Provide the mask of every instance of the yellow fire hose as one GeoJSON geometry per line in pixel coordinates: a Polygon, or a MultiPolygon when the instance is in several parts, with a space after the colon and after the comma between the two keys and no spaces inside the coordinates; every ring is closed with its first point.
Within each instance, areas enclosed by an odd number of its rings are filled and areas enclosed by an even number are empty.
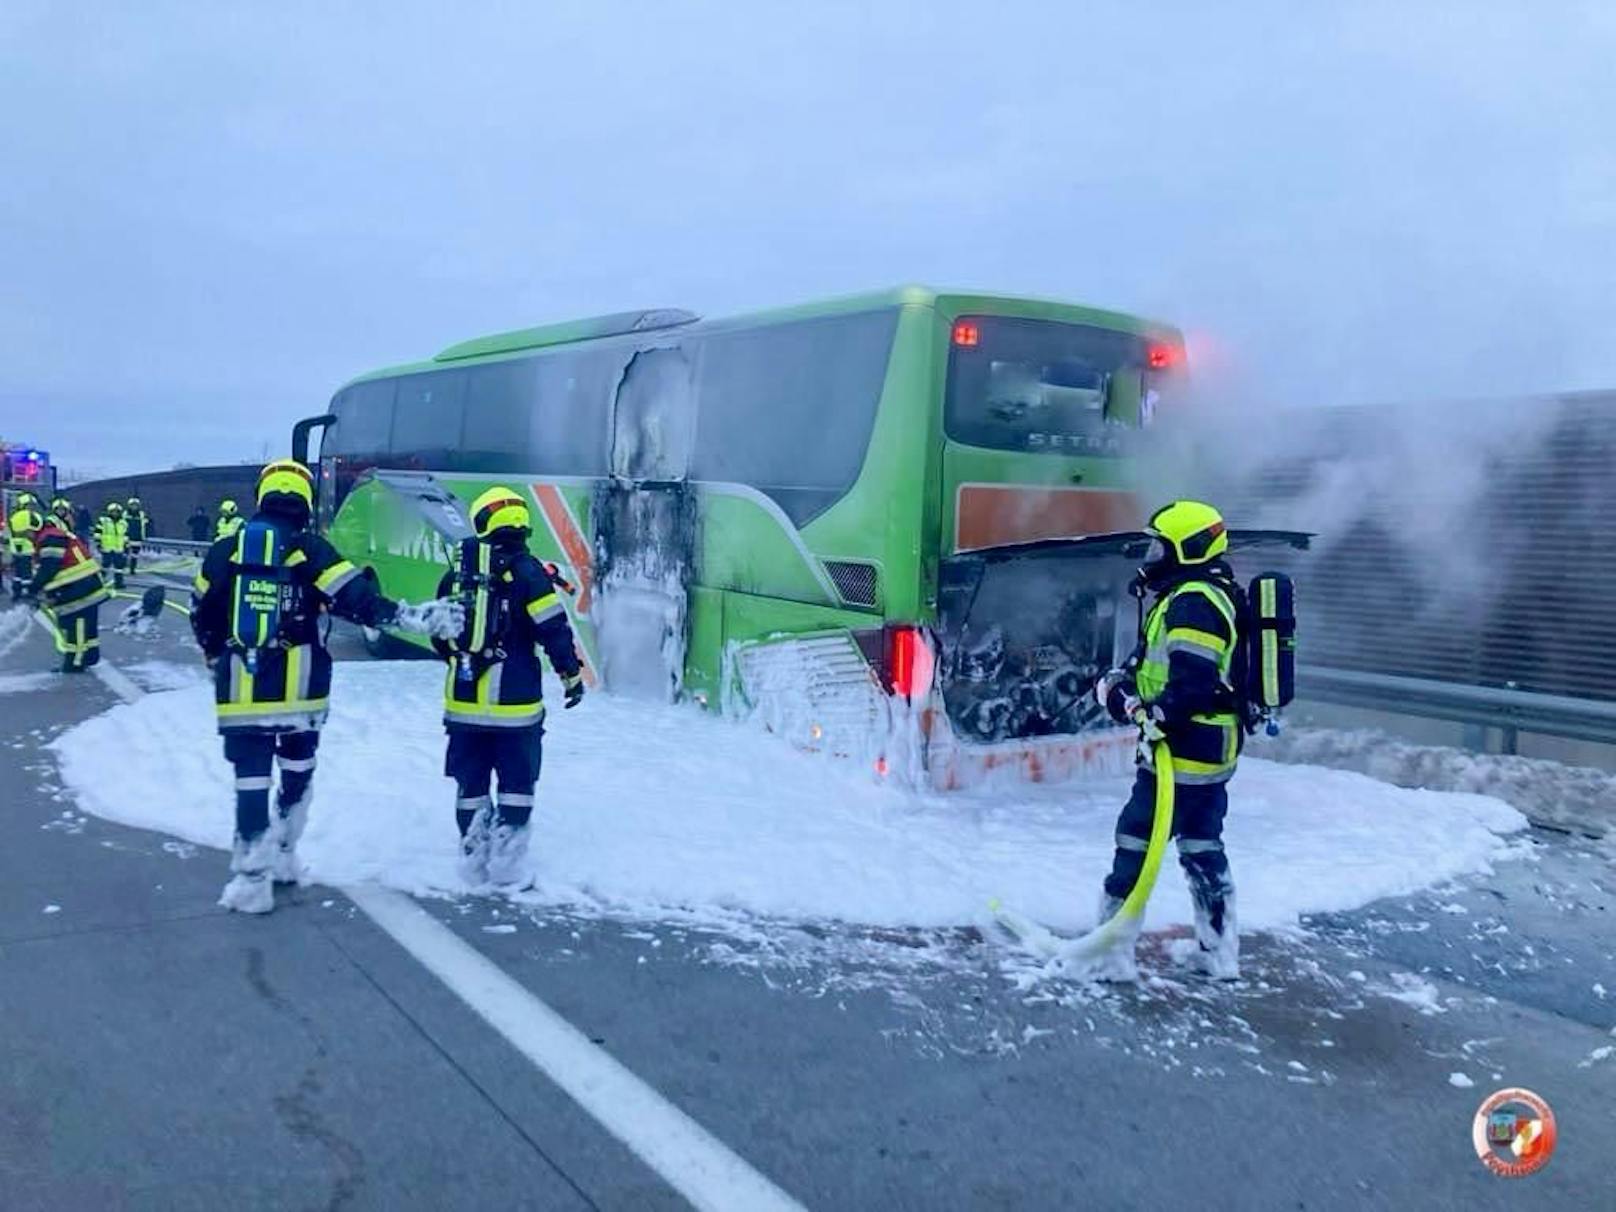
{"type": "Polygon", "coordinates": [[[1087,933],[1075,939],[1065,939],[1009,909],[997,900],[990,901],[990,909],[1001,922],[1025,943],[1049,959],[1062,963],[1091,961],[1099,957],[1119,942],[1125,931],[1130,939],[1133,935],[1132,925],[1141,918],[1153,890],[1171,834],[1175,807],[1173,758],[1164,739],[1152,743],[1152,761],[1156,777],[1152,824],[1141,871],[1130,892],[1114,915],[1087,933]]]}
{"type": "Polygon", "coordinates": [[[1156,779],[1152,826],[1141,871],[1131,890],[1115,914],[1087,934],[1064,945],[1058,957],[1063,960],[1088,959],[1100,955],[1116,942],[1124,927],[1141,918],[1152,893],[1171,834],[1175,805],[1173,760],[1165,739],[1152,744],[1152,758],[1156,779]]]}

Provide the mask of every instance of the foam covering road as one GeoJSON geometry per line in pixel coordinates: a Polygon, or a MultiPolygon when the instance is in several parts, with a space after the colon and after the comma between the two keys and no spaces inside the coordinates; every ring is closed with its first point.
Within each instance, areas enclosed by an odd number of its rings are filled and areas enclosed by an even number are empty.
{"type": "MultiPolygon", "coordinates": [[[[475,898],[424,900],[421,907],[789,1196],[809,1208],[1473,1209],[1615,1205],[1616,885],[1609,852],[1585,840],[1534,833],[1530,856],[1442,890],[1309,921],[1298,938],[1249,937],[1245,980],[1225,988],[1180,975],[1118,992],[1050,981],[1020,989],[1001,963],[1003,945],[970,927],[909,933],[764,922],[741,934],[536,910],[475,898]],[[1544,1171],[1513,1184],[1489,1175],[1471,1150],[1470,1120],[1483,1094],[1508,1084],[1545,1096],[1559,1116],[1559,1150],[1544,1171]]],[[[335,888],[298,888],[266,919],[243,919],[216,908],[224,855],[83,815],[61,789],[49,740],[118,701],[100,679],[41,675],[55,664],[44,632],[10,624],[0,658],[0,1198],[4,1209],[369,1209],[685,1207],[687,1199],[335,888]]],[[[147,638],[105,632],[104,655],[116,667],[196,661],[177,614],[147,638]]],[[[214,735],[172,737],[172,744],[217,752],[214,735]]],[[[364,659],[347,635],[338,653],[364,659]]],[[[1161,970],[1160,941],[1143,961],[1161,970]]]]}

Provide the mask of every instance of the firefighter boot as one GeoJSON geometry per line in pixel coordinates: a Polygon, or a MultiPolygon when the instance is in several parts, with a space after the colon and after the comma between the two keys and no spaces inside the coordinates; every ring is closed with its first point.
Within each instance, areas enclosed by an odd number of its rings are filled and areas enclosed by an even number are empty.
{"type": "MultiPolygon", "coordinates": [[[[1110,948],[1096,958],[1092,971],[1094,978],[1105,982],[1128,983],[1138,982],[1138,974],[1135,947],[1143,921],[1138,917],[1121,926],[1117,937],[1110,948]]],[[[1098,924],[1103,924],[1115,916],[1124,901],[1102,891],[1098,911],[1098,924]]]]}
{"type": "Polygon", "coordinates": [[[305,788],[301,796],[290,804],[277,803],[275,813],[271,819],[270,831],[275,841],[275,848],[271,860],[272,881],[279,884],[302,884],[305,873],[303,865],[297,854],[297,846],[307,824],[312,797],[312,788],[305,788]]]}
{"type": "Polygon", "coordinates": [[[489,844],[493,809],[490,798],[486,795],[457,799],[456,814],[461,833],[458,872],[463,883],[471,889],[480,889],[488,883],[489,844]]]}
{"type": "Polygon", "coordinates": [[[1217,896],[1206,896],[1192,884],[1195,919],[1195,932],[1198,946],[1191,962],[1201,971],[1217,980],[1239,980],[1239,943],[1234,888],[1225,881],[1216,890],[1217,896]]]}
{"type": "Polygon", "coordinates": [[[527,862],[530,828],[526,823],[516,826],[502,822],[494,825],[491,831],[488,848],[487,871],[488,880],[497,891],[508,894],[527,890],[533,886],[533,878],[527,862]]]}
{"type": "Polygon", "coordinates": [[[237,837],[233,845],[231,865],[232,877],[225,886],[218,903],[226,909],[251,914],[266,914],[274,909],[274,896],[269,870],[276,844],[268,830],[249,841],[237,837]]]}

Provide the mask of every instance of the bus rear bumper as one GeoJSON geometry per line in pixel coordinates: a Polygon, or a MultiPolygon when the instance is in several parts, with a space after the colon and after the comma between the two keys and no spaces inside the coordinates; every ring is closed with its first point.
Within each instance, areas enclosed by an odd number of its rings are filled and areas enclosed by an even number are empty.
{"type": "Polygon", "coordinates": [[[1117,729],[986,743],[962,742],[951,736],[945,726],[944,735],[931,737],[925,749],[925,782],[932,790],[947,791],[1001,787],[1009,788],[1028,783],[1065,781],[1126,774],[1133,766],[1137,737],[1132,729],[1117,729]]]}

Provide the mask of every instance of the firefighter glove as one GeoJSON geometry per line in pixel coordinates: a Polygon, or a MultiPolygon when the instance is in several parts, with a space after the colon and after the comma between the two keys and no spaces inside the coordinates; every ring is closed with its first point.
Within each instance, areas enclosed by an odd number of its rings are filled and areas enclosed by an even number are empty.
{"type": "Polygon", "coordinates": [[[572,675],[563,677],[562,681],[565,693],[564,698],[564,708],[569,709],[579,704],[584,697],[585,689],[581,672],[576,672],[572,675]]]}
{"type": "Polygon", "coordinates": [[[1100,676],[1093,688],[1093,696],[1096,704],[1103,709],[1107,708],[1111,690],[1126,679],[1126,672],[1119,668],[1113,668],[1100,676]]]}
{"type": "Polygon", "coordinates": [[[1139,728],[1144,740],[1153,741],[1164,739],[1165,734],[1162,727],[1163,721],[1159,707],[1146,707],[1135,700],[1129,716],[1139,728]]]}
{"type": "Polygon", "coordinates": [[[445,640],[452,639],[461,633],[465,620],[464,606],[458,599],[440,598],[424,603],[399,603],[393,622],[401,629],[445,640]]]}

